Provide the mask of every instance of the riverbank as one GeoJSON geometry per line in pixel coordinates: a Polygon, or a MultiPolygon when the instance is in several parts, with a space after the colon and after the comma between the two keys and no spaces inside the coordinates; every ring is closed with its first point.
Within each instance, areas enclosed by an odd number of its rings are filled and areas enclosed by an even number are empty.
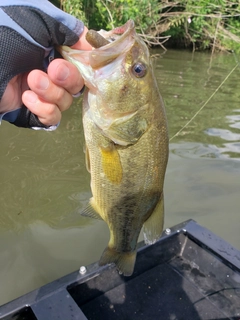
{"type": "Polygon", "coordinates": [[[136,0],[117,0],[113,1],[105,0],[52,0],[53,3],[65,11],[83,20],[88,27],[96,30],[103,29],[107,30],[123,24],[131,18],[135,21],[137,32],[141,34],[149,46],[160,46],[163,48],[171,47],[178,48],[189,48],[195,50],[228,51],[240,52],[240,4],[238,0],[178,0],[174,1],[162,0],[144,0],[140,1],[136,0]]]}

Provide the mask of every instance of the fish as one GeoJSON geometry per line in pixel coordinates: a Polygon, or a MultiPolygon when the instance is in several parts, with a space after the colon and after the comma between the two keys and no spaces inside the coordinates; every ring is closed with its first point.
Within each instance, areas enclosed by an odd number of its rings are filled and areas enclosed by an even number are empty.
{"type": "Polygon", "coordinates": [[[148,47],[135,30],[134,20],[129,20],[126,24],[109,31],[93,31],[85,37],[94,48],[90,51],[82,51],[63,46],[58,49],[63,57],[77,66],[84,80],[86,88],[83,99],[83,113],[82,117],[85,140],[86,167],[90,174],[92,196],[87,207],[82,211],[82,215],[106,221],[109,228],[110,240],[99,261],[100,266],[114,263],[120,274],[130,277],[133,273],[137,254],[136,248],[140,232],[143,228],[144,240],[146,244],[153,244],[159,239],[162,233],[164,221],[164,194],[163,190],[169,150],[169,145],[167,121],[164,103],[157,84],[148,47]]]}

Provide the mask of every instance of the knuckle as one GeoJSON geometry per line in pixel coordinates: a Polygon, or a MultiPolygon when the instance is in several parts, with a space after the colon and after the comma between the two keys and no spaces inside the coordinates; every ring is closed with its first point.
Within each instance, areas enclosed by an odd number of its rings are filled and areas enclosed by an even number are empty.
{"type": "Polygon", "coordinates": [[[60,121],[61,117],[61,113],[56,105],[55,105],[48,104],[44,106],[44,114],[43,112],[41,119],[39,116],[39,119],[43,124],[48,125],[54,125],[58,123],[60,121]]]}
{"type": "Polygon", "coordinates": [[[60,104],[64,99],[65,91],[63,88],[57,88],[55,95],[55,99],[54,99],[56,103],[56,104],[60,104]]]}
{"type": "Polygon", "coordinates": [[[45,116],[46,118],[50,119],[54,117],[56,112],[56,106],[52,104],[47,104],[44,106],[44,110],[45,116]]]}

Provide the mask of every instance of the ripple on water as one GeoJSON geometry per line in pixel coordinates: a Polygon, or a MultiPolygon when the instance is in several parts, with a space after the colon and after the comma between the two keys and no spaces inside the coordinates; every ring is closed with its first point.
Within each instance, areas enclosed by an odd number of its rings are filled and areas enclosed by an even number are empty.
{"type": "Polygon", "coordinates": [[[212,144],[206,144],[194,142],[180,142],[182,143],[173,144],[175,143],[170,144],[170,151],[172,158],[190,158],[194,159],[205,158],[226,159],[233,158],[236,160],[240,159],[239,152],[240,154],[240,144],[238,147],[236,142],[236,146],[235,147],[233,143],[225,144],[221,144],[221,146],[219,146],[212,144]]]}
{"type": "MultiPolygon", "coordinates": [[[[240,114],[234,114],[236,115],[232,115],[226,116],[226,118],[228,122],[229,123],[230,123],[229,127],[237,129],[240,129],[240,114]]],[[[236,109],[232,111],[236,112],[240,113],[240,109],[236,109]]]]}
{"type": "Polygon", "coordinates": [[[205,133],[209,135],[210,136],[215,136],[219,137],[224,140],[229,141],[240,141],[240,133],[235,133],[231,131],[226,129],[214,128],[210,128],[206,130],[205,129],[205,133]]]}

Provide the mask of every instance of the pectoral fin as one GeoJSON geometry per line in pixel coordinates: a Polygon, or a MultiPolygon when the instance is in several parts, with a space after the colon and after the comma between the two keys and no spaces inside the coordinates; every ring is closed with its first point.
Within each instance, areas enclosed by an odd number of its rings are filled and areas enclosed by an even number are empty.
{"type": "Polygon", "coordinates": [[[101,149],[101,156],[103,172],[109,181],[114,184],[120,184],[122,180],[123,171],[120,157],[115,145],[113,144],[112,144],[105,148],[103,146],[101,149]]]}
{"type": "Polygon", "coordinates": [[[160,237],[162,233],[164,221],[164,200],[163,193],[162,195],[154,210],[151,215],[145,222],[143,226],[143,230],[144,240],[146,244],[152,244],[156,242],[160,237]]]}

